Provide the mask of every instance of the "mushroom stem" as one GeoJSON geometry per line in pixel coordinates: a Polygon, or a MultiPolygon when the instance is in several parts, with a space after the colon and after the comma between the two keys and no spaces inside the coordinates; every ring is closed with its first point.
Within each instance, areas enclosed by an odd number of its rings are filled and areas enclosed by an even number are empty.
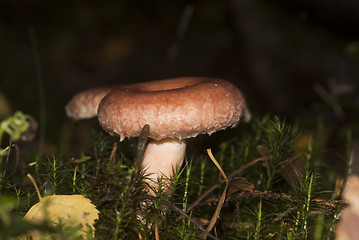
{"type": "MultiPolygon", "coordinates": [[[[143,160],[141,164],[141,169],[145,171],[148,178],[146,181],[151,187],[156,187],[157,179],[163,177],[169,178],[172,177],[174,171],[178,170],[181,166],[183,162],[185,154],[186,146],[185,140],[181,140],[173,139],[166,138],[161,140],[151,140],[146,147],[144,154],[143,160]]],[[[150,192],[153,196],[154,193],[151,190],[150,192]]],[[[167,186],[165,189],[167,190],[167,186]]]]}

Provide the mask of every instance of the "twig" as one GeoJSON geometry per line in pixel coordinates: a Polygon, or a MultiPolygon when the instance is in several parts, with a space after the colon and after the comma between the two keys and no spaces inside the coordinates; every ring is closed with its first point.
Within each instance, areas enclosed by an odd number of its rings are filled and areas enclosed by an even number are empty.
{"type": "Polygon", "coordinates": [[[0,154],[2,154],[6,151],[8,151],[11,146],[9,146],[5,147],[5,148],[0,150],[0,154]]]}
{"type": "Polygon", "coordinates": [[[231,173],[228,177],[229,179],[231,178],[245,169],[258,162],[265,161],[269,160],[268,159],[267,157],[262,157],[258,158],[246,164],[240,168],[231,173]]]}
{"type": "Polygon", "coordinates": [[[15,152],[16,156],[15,154],[15,165],[13,170],[10,176],[10,177],[14,176],[17,171],[18,163],[19,165],[19,158],[20,150],[17,144],[14,144],[15,152]]]}
{"type": "MultiPolygon", "coordinates": [[[[292,195],[290,195],[283,193],[276,193],[268,191],[264,192],[258,191],[255,191],[251,192],[242,192],[228,196],[225,202],[236,201],[243,199],[260,198],[269,200],[274,200],[287,201],[293,203],[295,203],[299,201],[299,200],[292,195]]],[[[332,209],[336,208],[338,204],[340,204],[343,202],[340,200],[331,200],[315,199],[311,199],[311,204],[324,207],[327,209],[327,212],[332,211],[332,209]]],[[[215,204],[218,202],[219,198],[212,198],[198,205],[199,206],[206,206],[210,205],[215,204]]]]}
{"type": "Polygon", "coordinates": [[[196,222],[190,217],[182,210],[176,206],[176,205],[171,202],[166,201],[156,197],[150,195],[144,194],[141,198],[140,200],[148,200],[155,201],[168,207],[169,207],[176,212],[182,215],[199,229],[205,234],[209,237],[216,240],[220,240],[218,238],[214,236],[210,233],[201,225],[196,222]]]}
{"type": "Polygon", "coordinates": [[[295,207],[291,207],[293,208],[290,208],[280,214],[275,218],[272,220],[275,222],[277,222],[281,220],[293,212],[298,208],[295,207]]]}
{"type": "MultiPolygon", "coordinates": [[[[258,191],[254,191],[252,192],[241,192],[237,194],[233,194],[227,197],[226,202],[235,201],[237,201],[244,198],[248,199],[253,198],[259,198],[275,200],[287,201],[291,202],[295,202],[299,201],[293,196],[282,193],[275,193],[268,191],[264,192],[258,191]]],[[[204,206],[208,205],[215,204],[217,203],[219,199],[217,198],[212,198],[198,205],[199,206],[204,206]]]]}
{"type": "Polygon", "coordinates": [[[36,165],[36,162],[31,162],[27,164],[26,165],[19,169],[15,169],[11,175],[10,177],[11,177],[18,173],[18,172],[22,172],[20,171],[24,170],[29,167],[36,165]]]}
{"type": "Polygon", "coordinates": [[[227,201],[238,200],[244,198],[260,198],[276,200],[287,201],[292,202],[296,202],[297,200],[294,196],[282,193],[276,193],[268,191],[263,192],[259,191],[254,191],[252,192],[243,192],[229,196],[227,199],[227,201]]]}
{"type": "MultiPolygon", "coordinates": [[[[188,210],[192,210],[195,207],[205,198],[212,192],[222,184],[225,182],[225,178],[218,183],[214,185],[209,189],[200,197],[193,203],[191,205],[188,209],[188,210]]],[[[229,179],[231,178],[245,169],[249,167],[258,162],[267,160],[268,159],[264,157],[260,157],[248,163],[231,173],[228,177],[229,179]]]]}

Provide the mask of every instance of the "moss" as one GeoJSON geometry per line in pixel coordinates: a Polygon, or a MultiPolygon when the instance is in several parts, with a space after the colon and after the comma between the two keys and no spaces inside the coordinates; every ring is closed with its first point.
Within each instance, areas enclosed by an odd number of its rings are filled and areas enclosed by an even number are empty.
{"type": "MultiPolygon", "coordinates": [[[[145,173],[136,171],[138,163],[122,154],[123,144],[101,132],[94,132],[94,145],[92,154],[79,154],[80,157],[69,160],[63,159],[62,155],[47,158],[43,157],[36,159],[37,167],[29,167],[1,181],[1,199],[12,199],[9,204],[0,204],[1,237],[20,234],[23,230],[13,233],[11,228],[38,199],[34,190],[24,176],[29,172],[35,177],[43,195],[55,194],[82,194],[90,198],[100,211],[100,219],[95,223],[96,239],[154,239],[156,231],[161,239],[199,239],[203,234],[203,230],[215,211],[219,199],[225,187],[222,180],[222,176],[206,154],[204,150],[187,158],[180,172],[174,174],[172,180],[172,193],[166,194],[157,189],[157,196],[148,196],[143,192],[145,173]],[[206,197],[199,201],[200,197],[207,192],[206,197]],[[144,220],[140,221],[138,216],[142,216],[144,220]]],[[[325,145],[315,143],[320,137],[315,131],[305,142],[298,126],[291,126],[284,120],[267,116],[261,119],[255,118],[248,126],[239,126],[244,129],[241,133],[213,147],[212,153],[230,178],[230,192],[220,213],[220,217],[211,233],[213,237],[221,239],[334,239],[333,230],[341,205],[340,194],[335,194],[335,182],[339,179],[333,170],[315,163],[323,160],[322,152],[325,145]],[[327,176],[332,176],[329,180],[323,181],[327,176]]]]}

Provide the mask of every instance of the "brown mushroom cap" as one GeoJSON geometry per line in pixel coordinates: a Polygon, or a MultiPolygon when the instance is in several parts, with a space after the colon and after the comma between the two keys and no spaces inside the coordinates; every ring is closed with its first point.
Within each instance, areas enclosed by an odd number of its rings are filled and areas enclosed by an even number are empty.
{"type": "Polygon", "coordinates": [[[95,88],[83,91],[75,95],[70,101],[65,108],[67,116],[74,119],[85,119],[95,117],[97,114],[98,105],[105,95],[115,88],[120,86],[109,86],[99,88],[95,88]]]}
{"type": "Polygon", "coordinates": [[[150,137],[157,140],[166,138],[183,139],[206,133],[210,134],[216,131],[230,127],[235,126],[241,117],[246,108],[245,101],[243,96],[239,89],[229,82],[221,79],[192,77],[179,78],[148,82],[129,85],[113,90],[102,99],[98,109],[98,116],[101,126],[108,132],[113,135],[119,135],[122,141],[125,137],[134,137],[139,136],[141,130],[146,123],[150,126],[150,137]]]}

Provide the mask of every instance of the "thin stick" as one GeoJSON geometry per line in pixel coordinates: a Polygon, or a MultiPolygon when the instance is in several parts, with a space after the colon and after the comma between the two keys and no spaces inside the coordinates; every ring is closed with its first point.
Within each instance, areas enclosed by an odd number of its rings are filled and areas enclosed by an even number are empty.
{"type": "Polygon", "coordinates": [[[13,172],[10,177],[14,176],[14,175],[23,170],[29,167],[36,165],[36,162],[32,162],[27,164],[26,165],[19,169],[14,169],[17,170],[13,172]]]}
{"type": "Polygon", "coordinates": [[[2,154],[6,151],[9,150],[10,147],[13,147],[11,146],[7,146],[7,147],[1,150],[0,149],[0,154],[2,154]]]}
{"type": "MultiPolygon", "coordinates": [[[[233,194],[227,197],[226,202],[231,202],[231,201],[235,202],[240,200],[243,199],[248,199],[257,198],[269,200],[274,200],[287,201],[292,203],[297,201],[299,200],[295,198],[291,195],[288,195],[283,193],[267,192],[256,191],[258,190],[250,192],[242,192],[235,194],[233,194]]],[[[219,198],[215,198],[208,200],[198,205],[200,206],[211,205],[217,202],[219,198]]]]}
{"type": "Polygon", "coordinates": [[[231,178],[245,169],[249,167],[258,162],[265,161],[269,160],[268,159],[267,157],[261,157],[259,158],[258,158],[246,164],[240,168],[231,173],[228,177],[229,179],[231,178]]]}

